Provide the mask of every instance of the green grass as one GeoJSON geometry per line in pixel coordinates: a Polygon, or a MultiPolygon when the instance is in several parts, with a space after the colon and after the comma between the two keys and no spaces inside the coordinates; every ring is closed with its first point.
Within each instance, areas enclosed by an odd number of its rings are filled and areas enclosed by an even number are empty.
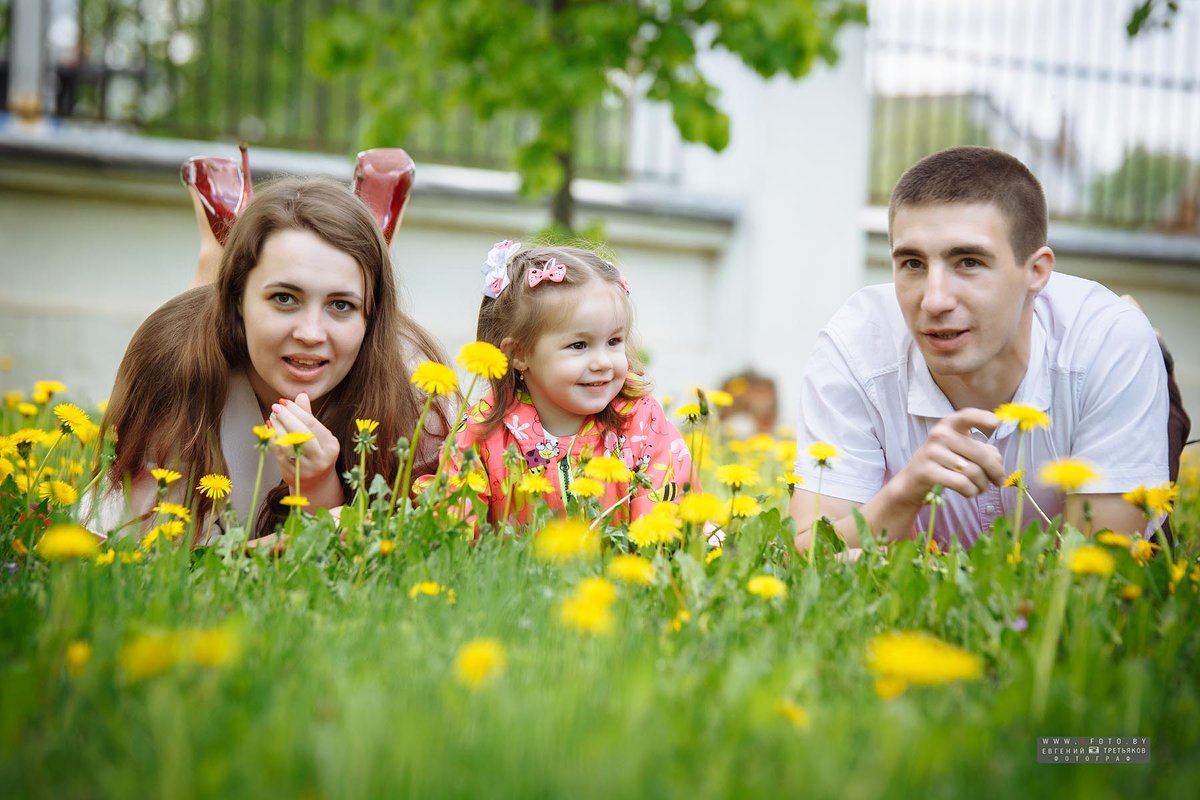
{"type": "MultiPolygon", "coordinates": [[[[378,529],[342,540],[328,515],[295,521],[286,551],[278,558],[225,546],[191,552],[162,539],[137,563],[50,562],[17,554],[16,538],[31,547],[45,522],[22,515],[24,499],[10,476],[0,491],[0,647],[0,785],[10,797],[726,797],[1191,796],[1200,778],[1198,583],[1185,574],[1172,591],[1165,553],[1143,567],[1118,548],[1112,577],[1072,575],[1063,561],[1082,535],[1030,528],[1023,534],[1021,563],[1009,564],[1012,536],[1003,528],[971,549],[923,559],[913,543],[874,547],[852,565],[822,549],[812,567],[789,550],[790,531],[772,491],[763,515],[732,526],[721,557],[706,565],[698,536],[681,547],[652,550],[659,580],[649,587],[618,584],[613,634],[595,637],[563,626],[558,607],[585,576],[601,575],[615,548],[562,565],[539,562],[528,536],[485,535],[472,545],[463,527],[438,526],[427,504],[411,513],[392,553],[380,556],[378,529]],[[892,630],[920,630],[982,657],[980,679],[910,689],[893,701],[879,698],[864,653],[873,636],[892,630]],[[229,631],[241,651],[221,667],[198,666],[183,658],[159,674],[134,681],[122,665],[122,649],[145,632],[213,628],[229,631]],[[1151,736],[1153,761],[1150,765],[1038,765],[1037,736],[1151,736]],[[453,661],[464,642],[496,637],[508,655],[506,669],[475,689],[457,680],[453,661]],[[784,599],[764,600],[745,590],[750,576],[777,574],[789,588],[784,599]],[[1044,646],[1053,657],[1042,713],[1036,712],[1037,659],[1044,646]],[[66,649],[71,641],[89,642],[92,656],[76,675],[66,668],[66,649]],[[431,579],[456,594],[409,598],[412,585],[431,579]],[[807,711],[808,727],[795,726],[778,709],[784,699],[807,711]],[[1066,599],[1060,636],[1048,638],[1057,594],[1066,599]],[[1130,583],[1144,588],[1140,599],[1123,601],[1119,590],[1130,583]],[[681,607],[691,618],[671,629],[681,607]]],[[[1173,556],[1195,568],[1200,497],[1187,487],[1173,520],[1182,543],[1173,556]]],[[[4,432],[23,423],[5,411],[4,432]]]]}

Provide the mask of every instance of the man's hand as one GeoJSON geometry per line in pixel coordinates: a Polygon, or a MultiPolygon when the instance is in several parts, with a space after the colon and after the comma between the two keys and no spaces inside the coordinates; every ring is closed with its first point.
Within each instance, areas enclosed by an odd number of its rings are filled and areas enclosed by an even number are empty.
{"type": "Polygon", "coordinates": [[[979,409],[966,408],[955,412],[939,421],[932,429],[923,445],[916,451],[908,464],[888,482],[889,494],[893,502],[919,510],[925,503],[928,492],[937,484],[966,497],[974,497],[994,484],[999,484],[1005,479],[1003,459],[995,446],[975,440],[970,434],[972,428],[991,433],[1000,422],[992,412],[979,409]]]}

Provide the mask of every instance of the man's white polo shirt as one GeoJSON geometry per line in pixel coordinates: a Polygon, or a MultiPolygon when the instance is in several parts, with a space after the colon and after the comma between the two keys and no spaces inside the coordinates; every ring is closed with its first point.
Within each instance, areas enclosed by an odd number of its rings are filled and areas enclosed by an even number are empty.
{"type": "MultiPolygon", "coordinates": [[[[1048,412],[1052,426],[1024,433],[1026,482],[1035,501],[1050,518],[1063,511],[1063,495],[1037,483],[1037,470],[1047,461],[1070,457],[1089,462],[1101,477],[1082,488],[1088,494],[1118,493],[1167,481],[1167,434],[1168,402],[1164,361],[1153,330],[1143,313],[1095,282],[1055,272],[1035,301],[1028,369],[1012,401],[1048,412]]],[[[797,471],[804,479],[806,489],[830,496],[864,504],[911,459],[938,420],[955,410],[935,382],[904,321],[891,284],[866,287],[851,297],[821,332],[801,384],[797,471]],[[814,440],[836,445],[841,455],[822,476],[804,450],[814,440]]],[[[953,532],[967,548],[999,517],[1014,512],[1016,488],[992,487],[973,499],[948,490],[936,518],[935,537],[944,548],[953,532]]],[[[977,432],[978,439],[994,444],[1003,455],[1006,475],[1018,469],[1018,434],[1015,423],[1004,423],[989,438],[977,432]]],[[[1029,502],[1025,502],[1024,525],[1039,517],[1029,502]]],[[[928,507],[915,524],[924,531],[928,523],[928,507]]]]}

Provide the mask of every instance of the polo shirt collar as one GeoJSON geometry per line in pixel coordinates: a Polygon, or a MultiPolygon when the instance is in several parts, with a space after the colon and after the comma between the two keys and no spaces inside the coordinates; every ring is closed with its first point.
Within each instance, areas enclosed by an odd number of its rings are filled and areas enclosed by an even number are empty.
{"type": "MultiPolygon", "coordinates": [[[[954,412],[954,408],[934,380],[919,348],[909,340],[907,412],[914,416],[940,419],[954,412]]],[[[1035,313],[1031,324],[1030,355],[1026,373],[1011,402],[1029,406],[1045,412],[1049,411],[1051,399],[1051,384],[1049,376],[1049,366],[1046,353],[1047,334],[1041,321],[1035,313]]],[[[1000,439],[1010,434],[1016,427],[1016,423],[1006,421],[996,430],[993,439],[1000,439]]]]}

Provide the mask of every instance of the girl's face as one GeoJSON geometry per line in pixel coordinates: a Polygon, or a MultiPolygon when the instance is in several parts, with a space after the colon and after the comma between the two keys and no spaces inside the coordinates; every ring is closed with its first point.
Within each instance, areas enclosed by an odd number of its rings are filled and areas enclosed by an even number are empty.
{"type": "Polygon", "coordinates": [[[594,281],[571,289],[562,301],[570,311],[561,323],[545,331],[527,354],[513,358],[513,366],[521,372],[545,430],[556,436],[569,436],[577,433],[586,418],[603,410],[623,388],[628,370],[626,347],[628,316],[625,304],[615,287],[594,281]]]}
{"type": "Polygon", "coordinates": [[[335,248],[309,230],[287,229],[270,233],[263,246],[258,263],[248,272],[241,308],[251,366],[248,376],[261,406],[265,408],[282,398],[293,399],[304,391],[313,402],[332,390],[346,377],[356,359],[367,328],[364,311],[365,283],[362,270],[353,257],[335,248]]]}

